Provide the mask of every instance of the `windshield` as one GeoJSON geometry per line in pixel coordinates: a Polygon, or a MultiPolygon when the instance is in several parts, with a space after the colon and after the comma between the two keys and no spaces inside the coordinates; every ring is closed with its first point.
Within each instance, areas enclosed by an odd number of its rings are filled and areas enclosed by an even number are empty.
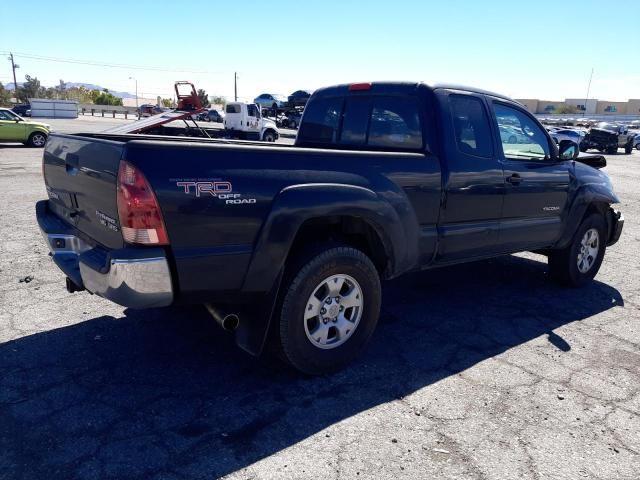
{"type": "Polygon", "coordinates": [[[597,124],[592,128],[602,129],[603,130],[616,131],[617,127],[616,125],[604,122],[601,122],[597,124]]]}

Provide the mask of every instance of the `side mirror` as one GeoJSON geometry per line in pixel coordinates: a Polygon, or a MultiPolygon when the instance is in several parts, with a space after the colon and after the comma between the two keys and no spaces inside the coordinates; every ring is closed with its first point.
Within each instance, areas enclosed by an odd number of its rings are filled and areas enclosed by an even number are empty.
{"type": "Polygon", "coordinates": [[[578,146],[575,142],[568,140],[562,140],[559,145],[559,156],[561,160],[572,160],[577,158],[579,154],[579,150],[578,146]]]}

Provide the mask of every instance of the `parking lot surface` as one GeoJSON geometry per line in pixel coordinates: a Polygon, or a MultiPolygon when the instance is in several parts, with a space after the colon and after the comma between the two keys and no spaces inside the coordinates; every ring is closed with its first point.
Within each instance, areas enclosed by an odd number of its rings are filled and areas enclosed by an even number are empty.
{"type": "MultiPolygon", "coordinates": [[[[608,168],[627,221],[620,242],[608,250],[596,282],[583,289],[563,289],[548,280],[546,258],[528,253],[410,275],[385,283],[382,318],[367,353],[349,368],[331,377],[305,378],[286,369],[274,359],[255,359],[240,351],[201,307],[142,310],[124,309],[88,293],[67,294],[62,273],[52,264],[35,222],[34,203],[46,196],[41,176],[41,150],[0,143],[0,479],[209,479],[218,477],[268,479],[296,478],[579,479],[639,479],[640,461],[640,152],[607,156],[608,168]]],[[[83,119],[51,122],[58,131],[85,131],[123,120],[83,119]]]]}

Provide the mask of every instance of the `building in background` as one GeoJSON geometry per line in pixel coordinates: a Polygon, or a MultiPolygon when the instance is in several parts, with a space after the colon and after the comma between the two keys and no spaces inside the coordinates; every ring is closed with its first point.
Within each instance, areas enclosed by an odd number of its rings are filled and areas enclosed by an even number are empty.
{"type": "Polygon", "coordinates": [[[569,98],[562,101],[557,101],[533,99],[517,99],[529,112],[540,115],[569,114],[577,115],[618,116],[640,117],[640,99],[631,99],[625,102],[591,99],[569,98]]]}

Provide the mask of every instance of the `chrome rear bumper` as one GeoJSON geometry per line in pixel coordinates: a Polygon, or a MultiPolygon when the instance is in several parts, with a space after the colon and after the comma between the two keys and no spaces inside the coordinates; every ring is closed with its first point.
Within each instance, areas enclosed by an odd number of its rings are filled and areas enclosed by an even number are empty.
{"type": "Polygon", "coordinates": [[[93,247],[78,236],[74,228],[49,211],[46,201],[37,202],[36,211],[39,227],[55,263],[78,287],[82,287],[93,293],[126,307],[135,308],[163,307],[173,302],[173,290],[170,269],[163,248],[138,248],[132,247],[116,250],[109,250],[99,247],[93,247]]]}

